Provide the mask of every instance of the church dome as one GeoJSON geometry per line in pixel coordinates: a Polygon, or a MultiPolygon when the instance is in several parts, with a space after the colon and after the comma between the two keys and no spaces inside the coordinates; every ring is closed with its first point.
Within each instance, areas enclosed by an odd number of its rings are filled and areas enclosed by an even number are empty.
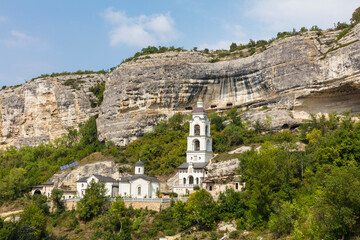
{"type": "Polygon", "coordinates": [[[135,166],[137,167],[144,166],[144,163],[141,161],[137,161],[139,162],[136,162],[135,166]]]}

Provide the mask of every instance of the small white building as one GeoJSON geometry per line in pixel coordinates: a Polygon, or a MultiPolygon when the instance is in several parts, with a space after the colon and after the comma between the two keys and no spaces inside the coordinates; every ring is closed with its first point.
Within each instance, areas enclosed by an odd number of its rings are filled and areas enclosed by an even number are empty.
{"type": "Polygon", "coordinates": [[[120,179],[119,184],[119,195],[123,197],[140,198],[157,198],[157,192],[160,191],[160,182],[157,178],[153,177],[149,177],[144,174],[144,162],[138,161],[135,165],[135,175],[128,177],[124,177],[120,179]]]}
{"type": "Polygon", "coordinates": [[[93,176],[80,178],[76,183],[77,195],[80,199],[81,198],[83,197],[87,188],[92,180],[96,182],[105,182],[106,196],[113,197],[118,196],[118,184],[116,180],[111,177],[106,177],[99,175],[94,174],[93,176]]]}
{"type": "Polygon", "coordinates": [[[31,193],[32,195],[39,194],[45,195],[46,197],[50,198],[52,190],[54,189],[54,183],[48,180],[48,181],[39,185],[35,186],[31,186],[31,193]]]}
{"type": "Polygon", "coordinates": [[[190,121],[190,130],[189,135],[187,139],[187,143],[186,162],[178,167],[178,177],[179,175],[178,184],[174,184],[174,192],[184,195],[193,189],[194,186],[201,186],[204,179],[207,173],[206,171],[206,167],[213,156],[212,147],[212,139],[210,135],[210,121],[208,117],[207,113],[203,106],[203,102],[200,100],[197,104],[197,108],[193,111],[192,115],[192,119],[190,121]]]}

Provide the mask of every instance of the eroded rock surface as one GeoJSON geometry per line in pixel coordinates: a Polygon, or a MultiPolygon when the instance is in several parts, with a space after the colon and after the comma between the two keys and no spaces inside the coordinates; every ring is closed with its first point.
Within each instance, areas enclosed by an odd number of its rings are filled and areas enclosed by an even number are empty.
{"type": "Polygon", "coordinates": [[[111,140],[118,145],[123,145],[152,130],[154,125],[177,112],[186,112],[190,113],[197,100],[201,97],[207,110],[222,110],[233,107],[253,107],[267,105],[272,108],[283,109],[283,111],[266,113],[270,115],[274,113],[274,120],[275,128],[280,128],[286,124],[290,126],[295,123],[286,111],[323,112],[350,110],[356,112],[360,112],[360,25],[358,25],[348,34],[337,42],[337,32],[326,32],[320,36],[314,32],[275,41],[264,52],[242,59],[212,63],[208,63],[209,57],[197,52],[175,52],[151,55],[133,62],[121,64],[116,70],[109,74],[106,87],[104,101],[97,121],[100,138],[111,140]],[[277,113],[283,117],[278,119],[277,113]]]}
{"type": "MultiPolygon", "coordinates": [[[[254,114],[260,119],[273,114],[272,127],[276,129],[294,126],[309,113],[336,111],[340,113],[346,110],[360,113],[360,25],[357,25],[341,39],[337,40],[339,32],[324,32],[321,36],[313,31],[273,42],[265,51],[245,58],[209,63],[210,55],[192,51],[155,54],[139,57],[137,61],[133,61],[122,64],[109,74],[95,74],[40,78],[28,82],[18,87],[10,87],[0,91],[0,147],[34,145],[52,140],[64,133],[67,127],[76,127],[91,116],[98,115],[97,123],[100,140],[110,140],[119,145],[124,145],[151,131],[156,124],[178,112],[190,113],[199,98],[204,100],[205,108],[209,111],[221,111],[233,107],[246,108],[267,105],[272,111],[254,114]],[[91,107],[90,99],[94,99],[94,95],[89,91],[89,87],[106,80],[103,104],[100,109],[91,107]],[[63,85],[68,79],[80,79],[81,83],[77,89],[63,85]]],[[[246,116],[251,120],[256,120],[255,116],[246,116]]]]}
{"type": "Polygon", "coordinates": [[[206,177],[207,180],[211,180],[215,182],[216,183],[225,183],[233,181],[233,179],[236,175],[236,171],[239,167],[240,161],[236,158],[234,159],[220,162],[216,163],[210,163],[207,167],[208,173],[206,177]]]}
{"type": "Polygon", "coordinates": [[[105,76],[102,74],[91,74],[87,75],[74,75],[40,78],[32,80],[20,86],[14,87],[9,87],[0,91],[0,146],[4,147],[12,145],[19,146],[28,145],[32,146],[37,145],[42,142],[47,142],[61,136],[65,132],[67,127],[78,127],[78,124],[83,122],[91,116],[98,114],[98,107],[92,108],[90,102],[90,98],[96,99],[93,93],[89,91],[90,87],[104,81],[105,76]],[[68,82],[75,82],[75,88],[69,85],[68,82]]]}

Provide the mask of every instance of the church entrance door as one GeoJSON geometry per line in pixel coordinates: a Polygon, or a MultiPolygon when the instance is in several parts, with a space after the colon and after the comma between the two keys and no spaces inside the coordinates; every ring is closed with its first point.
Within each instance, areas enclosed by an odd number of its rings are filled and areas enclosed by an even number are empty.
{"type": "Polygon", "coordinates": [[[189,184],[194,184],[194,180],[193,176],[189,176],[189,184]]]}

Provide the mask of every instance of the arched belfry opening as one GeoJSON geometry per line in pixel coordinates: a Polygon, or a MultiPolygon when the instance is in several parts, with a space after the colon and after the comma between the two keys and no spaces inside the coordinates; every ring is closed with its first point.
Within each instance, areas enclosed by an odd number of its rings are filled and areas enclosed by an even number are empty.
{"type": "Polygon", "coordinates": [[[194,127],[194,135],[196,136],[200,136],[200,125],[196,124],[194,127]]]}
{"type": "Polygon", "coordinates": [[[206,125],[205,130],[205,135],[208,136],[209,136],[209,130],[208,125],[206,125]]]}
{"type": "Polygon", "coordinates": [[[195,139],[193,143],[193,150],[196,151],[200,151],[200,141],[196,139],[195,139]]]}

